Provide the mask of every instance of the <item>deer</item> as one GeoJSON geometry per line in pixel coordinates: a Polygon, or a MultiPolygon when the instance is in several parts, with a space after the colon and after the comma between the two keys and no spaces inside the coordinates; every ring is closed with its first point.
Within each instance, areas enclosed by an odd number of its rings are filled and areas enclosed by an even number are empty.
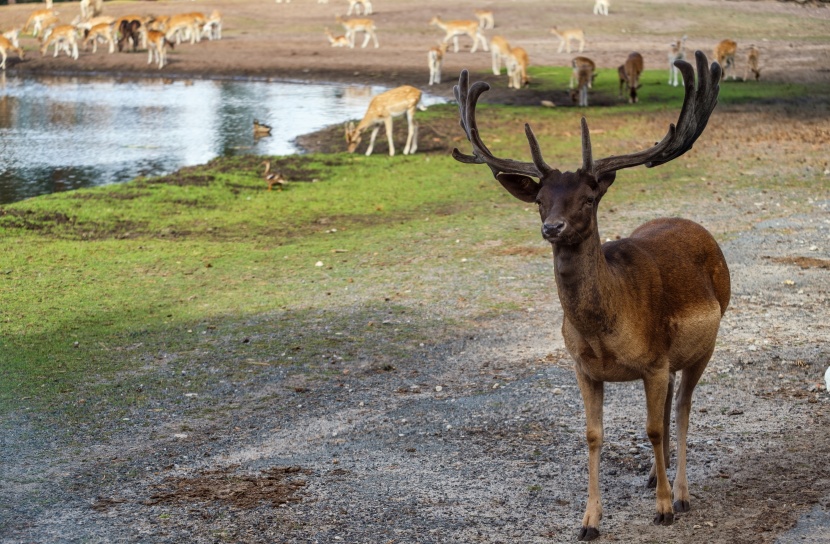
{"type": "Polygon", "coordinates": [[[351,43],[348,37],[344,35],[339,35],[335,36],[327,27],[324,30],[326,36],[332,48],[333,47],[350,47],[351,43]]]}
{"type": "Polygon", "coordinates": [[[437,84],[441,84],[441,74],[444,55],[446,54],[448,43],[443,42],[438,45],[433,47],[428,51],[429,81],[429,85],[437,84]]]}
{"type": "Polygon", "coordinates": [[[23,60],[25,51],[4,35],[0,35],[0,59],[0,70],[6,70],[6,63],[8,52],[16,52],[20,60],[23,60]]]}
{"type": "Polygon", "coordinates": [[[453,40],[454,52],[458,53],[458,37],[462,35],[468,35],[473,41],[473,45],[470,52],[472,53],[476,52],[479,44],[481,44],[484,51],[490,51],[485,37],[480,32],[478,21],[467,20],[443,21],[438,16],[434,16],[428,24],[437,26],[446,32],[443,42],[447,42],[451,39],[453,40]]]}
{"type": "Polygon", "coordinates": [[[371,38],[373,40],[375,49],[379,47],[379,43],[375,33],[376,28],[372,19],[365,18],[357,19],[343,19],[337,15],[336,20],[345,30],[345,34],[349,41],[349,48],[354,48],[355,44],[355,36],[357,32],[365,32],[364,40],[361,47],[365,48],[371,38]]]}
{"type": "Polygon", "coordinates": [[[744,81],[747,81],[749,71],[752,71],[756,82],[760,80],[760,70],[759,63],[760,51],[754,44],[749,46],[747,53],[747,64],[743,78],[744,81]]]}
{"type": "Polygon", "coordinates": [[[33,11],[28,18],[22,30],[26,32],[32,27],[32,36],[37,37],[39,33],[47,26],[43,23],[48,20],[57,20],[57,15],[60,13],[50,8],[33,11]]]}
{"type": "Polygon", "coordinates": [[[74,60],[77,60],[79,55],[78,50],[76,28],[71,25],[56,25],[44,40],[41,46],[41,55],[45,56],[49,46],[54,44],[54,57],[57,57],[61,49],[74,60]]]}
{"type": "Polygon", "coordinates": [[[582,166],[574,172],[562,172],[544,162],[540,145],[528,123],[525,127],[532,163],[496,157],[483,142],[476,123],[475,110],[478,97],[490,87],[485,81],[469,85],[469,73],[463,70],[454,91],[460,109],[461,124],[472,147],[471,155],[453,149],[453,158],[465,164],[487,164],[496,180],[516,199],[539,206],[542,238],[552,246],[554,277],[563,314],[562,333],[566,347],[574,361],[574,371],[585,409],[588,452],[588,497],[577,540],[588,541],[598,538],[602,507],[599,476],[602,443],[604,382],[643,381],[646,400],[646,431],[655,455],[648,484],[656,487],[656,525],[672,525],[675,513],[690,511],[690,498],[686,470],[687,436],[693,391],[714,351],[720,321],[730,301],[731,289],[729,267],[715,238],[701,225],[682,218],[658,218],[641,225],[627,238],[601,243],[597,215],[599,203],[622,169],[644,165],[649,168],[670,162],[687,152],[702,133],[717,102],[721,69],[715,61],[710,67],[704,53],[696,51],[698,81],[696,86],[694,69],[687,61],[678,61],[686,92],[677,123],[671,124],[665,137],[652,147],[636,153],[594,159],[587,120],[581,119],[582,166]],[[677,447],[677,471],[672,487],[668,481],[670,412],[677,372],[681,372],[676,403],[677,447]]]}
{"type": "Polygon", "coordinates": [[[737,44],[735,41],[728,39],[724,39],[716,45],[713,52],[716,61],[722,66],[723,72],[723,78],[727,79],[727,74],[731,69],[733,79],[736,79],[734,63],[734,58],[737,51],[737,44]]]}
{"type": "Polygon", "coordinates": [[[592,82],[595,76],[595,63],[586,57],[576,57],[573,62],[574,69],[572,75],[572,83],[575,78],[578,86],[575,90],[571,85],[571,95],[572,101],[582,107],[588,107],[588,89],[592,87],[592,82]],[[583,59],[580,61],[577,59],[583,59]]]}
{"type": "Polygon", "coordinates": [[[569,84],[569,89],[573,89],[575,84],[579,81],[579,77],[580,70],[584,68],[584,72],[589,70],[590,76],[587,82],[587,88],[592,88],[593,81],[596,77],[596,64],[592,59],[582,56],[578,56],[573,58],[571,62],[572,68],[572,72],[569,84]]]}
{"type": "Polygon", "coordinates": [[[114,53],[115,47],[115,40],[113,28],[111,24],[103,23],[94,25],[93,27],[84,30],[84,38],[82,44],[86,51],[91,43],[92,47],[92,54],[96,53],[97,51],[98,42],[108,44],[108,51],[110,54],[114,53]]]}
{"type": "Polygon", "coordinates": [[[504,62],[506,68],[511,48],[508,41],[501,36],[493,36],[490,41],[490,49],[492,60],[492,70],[494,75],[500,75],[501,63],[504,62]]]}
{"type": "Polygon", "coordinates": [[[166,63],[167,55],[167,47],[175,48],[175,43],[168,39],[164,32],[153,30],[149,30],[147,33],[148,51],[148,64],[154,63],[154,61],[158,63],[158,68],[162,69],[166,63]]]}
{"type": "Polygon", "coordinates": [[[208,38],[210,40],[221,40],[222,32],[222,15],[220,11],[214,9],[207,18],[207,19],[202,28],[201,35],[208,38]]]}
{"type": "Polygon", "coordinates": [[[525,49],[518,47],[510,48],[510,52],[507,58],[508,88],[519,89],[529,85],[530,81],[526,71],[529,64],[529,57],[525,49]]]}
{"type": "Polygon", "coordinates": [[[370,15],[373,13],[373,9],[372,4],[370,0],[349,0],[349,7],[346,14],[348,16],[352,15],[353,11],[356,15],[360,15],[362,9],[363,15],[370,15]]]}
{"type": "Polygon", "coordinates": [[[558,37],[560,41],[559,47],[557,52],[561,54],[564,47],[569,55],[571,52],[571,40],[576,40],[579,44],[579,53],[583,52],[585,43],[585,39],[583,30],[576,28],[559,31],[557,27],[555,26],[550,29],[550,33],[558,37]]]}
{"type": "Polygon", "coordinates": [[[610,5],[610,0],[596,0],[593,9],[593,15],[606,15],[607,17],[610,5]]]}
{"type": "Polygon", "coordinates": [[[411,86],[405,85],[384,92],[375,96],[370,102],[366,113],[356,128],[352,122],[346,126],[345,135],[349,153],[353,153],[361,141],[363,131],[372,128],[369,145],[365,155],[370,156],[373,150],[376,137],[381,125],[385,125],[390,157],[395,155],[393,136],[393,118],[406,114],[408,126],[408,135],[403,154],[414,154],[417,149],[417,125],[414,121],[414,116],[416,109],[426,110],[420,105],[421,91],[411,86]]]}
{"type": "Polygon", "coordinates": [[[643,58],[638,52],[631,52],[624,64],[618,67],[618,71],[620,82],[619,95],[622,99],[622,90],[625,85],[629,92],[629,103],[634,103],[638,102],[637,90],[642,86],[639,82],[639,78],[643,71],[643,58]]]}
{"type": "Polygon", "coordinates": [[[678,86],[679,82],[678,76],[679,72],[674,63],[678,60],[685,60],[685,44],[687,37],[685,34],[681,39],[669,45],[671,46],[668,54],[669,68],[669,77],[668,84],[674,86],[678,86]]]}
{"type": "Polygon", "coordinates": [[[495,26],[494,19],[494,15],[492,10],[477,9],[473,11],[479,23],[479,28],[484,29],[482,30],[493,29],[495,26]]]}

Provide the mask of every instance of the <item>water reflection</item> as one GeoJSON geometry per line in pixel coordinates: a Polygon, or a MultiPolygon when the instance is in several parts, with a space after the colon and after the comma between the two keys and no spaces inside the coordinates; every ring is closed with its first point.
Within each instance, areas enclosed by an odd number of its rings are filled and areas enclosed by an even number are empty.
{"type": "MultiPolygon", "coordinates": [[[[292,141],[298,136],[329,125],[362,116],[372,95],[382,91],[379,87],[237,81],[178,81],[158,79],[119,80],[112,78],[50,77],[29,78],[5,77],[0,78],[0,204],[52,192],[127,181],[138,176],[168,173],[184,166],[204,163],[217,156],[244,153],[285,155],[299,152],[292,141]],[[254,140],[252,126],[254,118],[273,127],[271,137],[254,140]]],[[[425,97],[425,103],[438,101],[425,97]]]]}

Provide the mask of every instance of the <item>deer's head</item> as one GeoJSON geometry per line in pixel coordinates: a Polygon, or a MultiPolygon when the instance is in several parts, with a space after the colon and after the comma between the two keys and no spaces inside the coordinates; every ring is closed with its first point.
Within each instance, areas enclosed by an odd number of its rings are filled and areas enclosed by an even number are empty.
{"type": "Polygon", "coordinates": [[[462,163],[488,164],[494,176],[509,193],[521,201],[538,204],[542,223],[542,236],[552,244],[577,245],[597,232],[596,213],[599,202],[615,179],[617,170],[642,165],[652,167],[671,161],[689,150],[704,129],[717,102],[721,69],[717,62],[709,66],[704,54],[698,50],[696,57],[699,77],[696,89],[693,67],[685,61],[674,62],[683,76],[685,87],[685,98],[677,125],[672,124],[663,140],[646,150],[636,153],[594,160],[587,121],[582,118],[582,166],[575,172],[563,172],[550,166],[544,161],[538,141],[529,125],[524,125],[533,162],[523,162],[495,157],[480,138],[475,119],[476,102],[481,94],[490,88],[486,82],[476,82],[470,88],[468,71],[463,70],[454,91],[461,114],[461,123],[472,146],[472,155],[466,155],[454,148],[453,157],[462,163]]]}
{"type": "Polygon", "coordinates": [[[362,140],[361,131],[356,128],[353,122],[349,122],[345,128],[345,139],[347,143],[347,149],[349,153],[354,153],[354,152],[362,140]]]}

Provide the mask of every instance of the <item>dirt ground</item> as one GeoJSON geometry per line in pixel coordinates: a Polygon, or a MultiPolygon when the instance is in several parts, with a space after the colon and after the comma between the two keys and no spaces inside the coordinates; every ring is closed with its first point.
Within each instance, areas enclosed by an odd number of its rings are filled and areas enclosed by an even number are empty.
{"type": "MultiPolygon", "coordinates": [[[[118,421],[74,428],[57,413],[38,416],[22,411],[4,422],[0,490],[0,542],[23,542],[545,543],[574,541],[586,500],[586,453],[582,405],[559,330],[562,317],[550,279],[550,259],[541,259],[515,275],[535,279],[545,294],[534,309],[481,320],[473,331],[448,327],[446,333],[393,359],[366,347],[325,354],[324,367],[250,364],[234,338],[219,338],[200,353],[127,353],[141,370],[123,380],[132,388],[201,375],[205,388],[185,399],[165,397],[161,384],[151,410],[124,414],[118,421]],[[237,363],[249,374],[227,378],[216,371],[237,363]]],[[[654,495],[644,485],[650,462],[641,383],[614,384],[606,391],[602,484],[605,516],[600,541],[710,543],[830,542],[830,399],[820,380],[830,361],[828,307],[830,300],[830,194],[826,180],[806,205],[794,207],[786,194],[730,193],[727,202],[684,210],[715,231],[738,232],[722,243],[733,277],[733,294],[714,357],[696,393],[689,440],[689,473],[693,507],[670,527],[651,526],[654,495]],[[752,220],[763,209],[771,219],[752,220]]],[[[441,34],[426,24],[435,13],[465,19],[482,3],[462,0],[450,7],[433,0],[413,4],[390,0],[374,2],[381,49],[329,48],[321,31],[348,7],[345,1],[296,0],[285,5],[262,1],[106,3],[105,14],[223,10],[226,20],[223,40],[176,47],[163,74],[172,77],[247,77],[426,85],[425,51],[441,34]]],[[[759,117],[759,109],[737,107],[713,118],[708,129],[724,153],[746,156],[747,175],[776,175],[761,161],[765,152],[791,158],[781,169],[809,174],[828,165],[801,160],[800,146],[826,150],[830,144],[827,106],[805,102],[807,111],[776,110],[759,117]]],[[[510,29],[538,65],[564,65],[571,55],[559,54],[547,28],[557,20],[543,0],[496,4],[497,29],[510,29]]],[[[830,53],[823,44],[796,39],[764,42],[764,77],[786,81],[830,81],[830,53]]],[[[79,72],[159,75],[142,54],[82,54],[78,61],[40,56],[27,36],[25,62],[9,59],[9,72],[79,72]]],[[[586,50],[601,67],[615,67],[629,49],[641,50],[648,66],[663,66],[668,33],[682,34],[683,22],[663,19],[635,41],[619,34],[590,39],[586,50]]],[[[431,315],[429,307],[406,316],[345,305],[306,321],[302,334],[332,335],[333,322],[347,338],[363,334],[365,319],[396,329],[431,315]]],[[[830,10],[773,2],[728,3],[740,10],[830,20],[830,10]]],[[[487,72],[488,54],[448,54],[445,82],[435,92],[449,94],[455,75],[464,67],[487,72]]],[[[586,27],[594,20],[589,0],[567,3],[556,13],[586,27]]],[[[273,323],[275,332],[262,340],[285,346],[292,316],[260,316],[258,325],[273,323]]],[[[514,103],[538,103],[533,89],[516,93],[498,84],[486,99],[514,103]]],[[[24,22],[31,4],[1,9],[3,27],[24,22]]],[[[323,133],[306,137],[307,147],[325,151],[339,135],[323,133]]],[[[620,0],[608,18],[629,29],[634,24],[620,0]]],[[[658,5],[716,9],[721,1],[689,0],[658,5]]],[[[688,44],[710,52],[714,37],[688,44]]]]}

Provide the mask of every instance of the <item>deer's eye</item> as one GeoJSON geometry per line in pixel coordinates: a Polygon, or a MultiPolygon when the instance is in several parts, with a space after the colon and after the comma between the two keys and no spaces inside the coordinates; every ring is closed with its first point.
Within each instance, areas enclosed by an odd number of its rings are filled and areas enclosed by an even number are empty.
{"type": "Polygon", "coordinates": [[[586,198],[586,205],[593,205],[595,201],[595,198],[590,196],[586,198]]]}

